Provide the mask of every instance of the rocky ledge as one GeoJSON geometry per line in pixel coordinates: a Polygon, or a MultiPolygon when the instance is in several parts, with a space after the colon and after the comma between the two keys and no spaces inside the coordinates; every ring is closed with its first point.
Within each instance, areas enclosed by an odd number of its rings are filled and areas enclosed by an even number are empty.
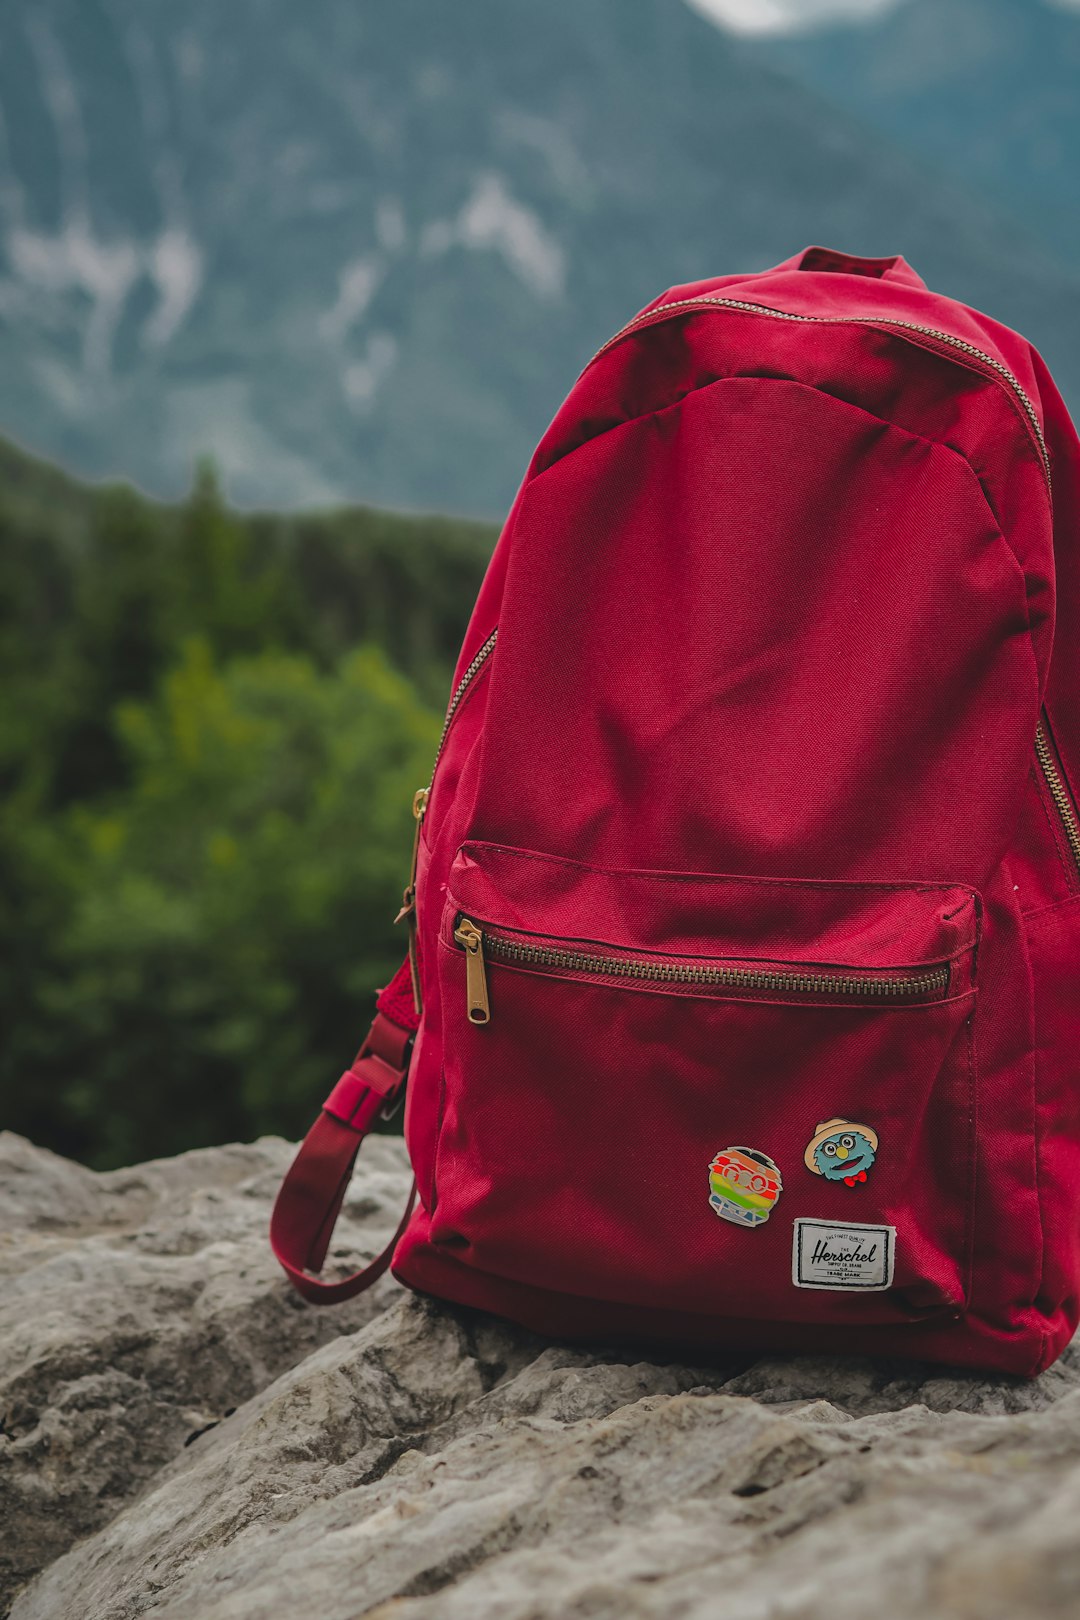
{"type": "MultiPolygon", "coordinates": [[[[1080,1354],[1076,1349],[1035,1383],[993,1380],[898,1362],[731,1358],[706,1365],[644,1360],[616,1348],[554,1346],[492,1319],[411,1296],[385,1278],[366,1299],[327,1311],[309,1308],[293,1296],[266,1253],[269,1202],[292,1149],[277,1140],[210,1150],[99,1176],[10,1136],[0,1136],[0,1611],[18,1620],[281,1620],[302,1613],[324,1620],[629,1620],[710,1620],[727,1613],[745,1620],[848,1620],[1075,1616],[1080,1595],[1080,1354]]],[[[394,1228],[408,1178],[401,1143],[379,1138],[366,1144],[336,1248],[346,1262],[372,1252],[394,1228]]]]}

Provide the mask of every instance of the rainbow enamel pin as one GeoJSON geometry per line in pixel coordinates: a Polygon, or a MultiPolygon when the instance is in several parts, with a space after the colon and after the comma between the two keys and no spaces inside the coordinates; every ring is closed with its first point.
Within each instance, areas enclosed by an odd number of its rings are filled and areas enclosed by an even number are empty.
{"type": "Polygon", "coordinates": [[[709,1166],[710,1204],[720,1218],[741,1226],[756,1227],[766,1223],[782,1190],[782,1179],[778,1166],[770,1157],[756,1150],[738,1145],[718,1151],[709,1166]]]}

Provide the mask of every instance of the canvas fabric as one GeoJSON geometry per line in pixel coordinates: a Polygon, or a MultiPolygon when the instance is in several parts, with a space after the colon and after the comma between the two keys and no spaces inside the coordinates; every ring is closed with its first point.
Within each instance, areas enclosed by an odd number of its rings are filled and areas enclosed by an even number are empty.
{"type": "Polygon", "coordinates": [[[371,1280],[317,1278],[359,1140],[408,1079],[404,1125],[418,1196],[386,1262],[408,1287],[503,1315],[544,1333],[724,1349],[899,1354],[1033,1376],[1058,1355],[1076,1328],[1080,1274],[1080,839],[1072,784],[1080,782],[1080,445],[1045,365],[1023,337],[927,287],[901,257],[868,261],[813,247],[770,270],[670,288],[587,364],[536,451],[492,557],[461,651],[448,726],[424,807],[404,921],[415,933],[416,995],[408,963],[380,995],[375,1026],[300,1155],[275,1211],[274,1247],[308,1298],[338,1298],[371,1280]]]}

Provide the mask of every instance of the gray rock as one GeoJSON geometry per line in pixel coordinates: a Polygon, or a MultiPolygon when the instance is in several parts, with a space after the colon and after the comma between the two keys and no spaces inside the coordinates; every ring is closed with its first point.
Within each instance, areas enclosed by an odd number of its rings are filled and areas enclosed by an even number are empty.
{"type": "MultiPolygon", "coordinates": [[[[369,1302],[323,1312],[294,1304],[264,1251],[268,1201],[290,1150],[275,1141],[212,1151],[99,1178],[10,1139],[0,1173],[10,1212],[2,1263],[9,1275],[3,1403],[20,1414],[0,1444],[9,1584],[50,1562],[15,1601],[11,1620],[274,1620],[303,1611],[325,1620],[628,1620],[711,1620],[728,1611],[743,1620],[863,1620],[876,1610],[892,1620],[1076,1615],[1080,1570],[1080,1358],[1075,1351],[1031,1385],[896,1362],[731,1358],[696,1367],[607,1348],[554,1346],[503,1323],[407,1294],[385,1280],[369,1302]]],[[[408,1176],[400,1144],[378,1139],[364,1147],[344,1246],[367,1253],[394,1225],[408,1176]]]]}
{"type": "MultiPolygon", "coordinates": [[[[108,1523],[166,1461],[314,1350],[371,1319],[399,1289],[386,1278],[371,1295],[327,1313],[310,1310],[287,1288],[267,1249],[269,1202],[294,1149],[280,1140],[207,1150],[100,1176],[5,1133],[0,1135],[0,1614],[15,1589],[77,1539],[108,1523]]],[[[408,1178],[401,1141],[375,1137],[365,1146],[366,1174],[349,1199],[337,1249],[354,1262],[379,1248],[397,1224],[408,1178]]]]}

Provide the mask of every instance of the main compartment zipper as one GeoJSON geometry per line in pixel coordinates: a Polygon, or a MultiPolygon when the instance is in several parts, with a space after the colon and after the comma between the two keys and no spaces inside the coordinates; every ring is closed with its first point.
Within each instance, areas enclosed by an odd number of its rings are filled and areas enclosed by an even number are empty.
{"type": "Polygon", "coordinates": [[[1041,423],[1032,400],[1013,373],[1000,361],[966,340],[939,329],[918,323],[884,315],[862,316],[818,316],[788,312],[745,300],[704,295],[697,297],[672,301],[641,312],[603,344],[589,362],[589,366],[622,338],[646,327],[663,321],[669,313],[689,313],[696,309],[724,308],[785,321],[812,324],[848,324],[894,328],[934,339],[986,365],[1009,390],[1021,407],[1037,446],[1048,485],[1051,478],[1051,462],[1041,423]]]}
{"type": "Polygon", "coordinates": [[[541,945],[483,927],[467,916],[458,915],[453,937],[466,953],[467,1017],[473,1024],[487,1024],[492,1019],[486,969],[487,958],[511,964],[569,970],[581,974],[630,979],[634,981],[825,996],[868,1001],[900,1002],[944,995],[950,984],[950,969],[947,963],[912,972],[884,973],[880,969],[828,971],[811,966],[807,968],[751,967],[597,954],[559,946],[541,945]]]}

